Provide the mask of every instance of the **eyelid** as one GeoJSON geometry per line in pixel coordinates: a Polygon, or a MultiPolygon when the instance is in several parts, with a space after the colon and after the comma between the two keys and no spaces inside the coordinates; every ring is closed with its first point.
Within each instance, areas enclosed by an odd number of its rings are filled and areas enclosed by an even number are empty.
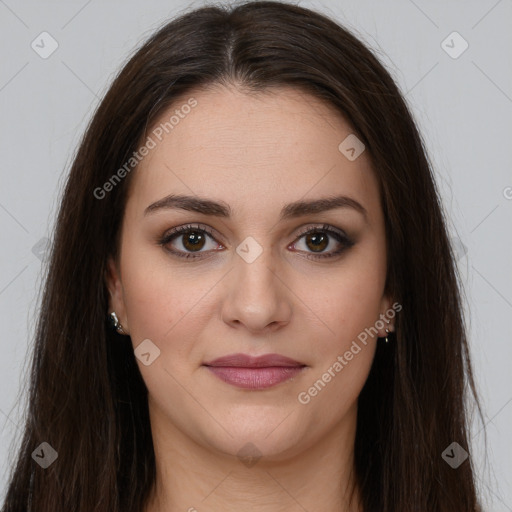
{"type": "MultiPolygon", "coordinates": [[[[323,222],[323,225],[313,224],[304,225],[288,247],[295,244],[307,234],[318,232],[327,232],[328,236],[336,238],[338,243],[343,245],[341,250],[315,254],[314,252],[306,253],[306,258],[315,260],[334,258],[356,243],[341,229],[323,222]]],[[[213,240],[218,243],[213,228],[201,223],[191,223],[175,227],[165,232],[163,236],[159,238],[158,242],[160,246],[165,246],[174,239],[187,232],[196,230],[204,232],[213,240]]],[[[218,249],[206,251],[188,252],[166,249],[178,257],[189,258],[205,258],[209,256],[218,249]]],[[[220,235],[219,238],[224,238],[220,235]]]]}
{"type": "Polygon", "coordinates": [[[355,245],[355,241],[346,234],[344,230],[335,227],[325,223],[321,226],[313,226],[309,225],[302,229],[292,244],[293,246],[301,240],[306,235],[316,233],[327,233],[330,238],[335,238],[339,245],[341,243],[341,248],[336,250],[332,250],[328,252],[321,252],[317,253],[305,251],[298,251],[305,254],[302,256],[317,262],[324,260],[335,259],[340,256],[348,249],[355,245]]]}
{"type": "Polygon", "coordinates": [[[174,234],[181,231],[187,230],[191,230],[195,229],[202,230],[213,236],[213,228],[207,225],[200,223],[188,223],[186,224],[177,226],[172,228],[167,231],[164,236],[174,234]]]}
{"type": "MultiPolygon", "coordinates": [[[[220,238],[224,238],[223,236],[217,233],[214,229],[207,225],[200,223],[188,223],[188,224],[177,226],[166,231],[160,238],[163,239],[171,237],[171,236],[180,234],[189,230],[195,230],[205,231],[212,239],[220,238]]],[[[295,242],[304,235],[316,230],[321,231],[335,232],[345,239],[348,243],[352,241],[345,231],[334,226],[324,223],[321,225],[311,223],[301,227],[294,239],[293,242],[295,242]]]]}
{"type": "Polygon", "coordinates": [[[340,237],[344,238],[348,242],[352,242],[352,241],[345,231],[341,229],[331,225],[325,223],[321,226],[309,224],[304,227],[298,234],[296,240],[302,237],[302,236],[311,232],[320,231],[332,232],[337,233],[340,237]]]}
{"type": "Polygon", "coordinates": [[[193,231],[195,230],[199,231],[203,231],[209,236],[217,242],[216,238],[224,238],[220,235],[215,234],[218,233],[212,228],[204,224],[198,223],[188,223],[188,224],[177,226],[168,230],[160,237],[160,241],[174,237],[180,235],[189,231],[193,231]]]}

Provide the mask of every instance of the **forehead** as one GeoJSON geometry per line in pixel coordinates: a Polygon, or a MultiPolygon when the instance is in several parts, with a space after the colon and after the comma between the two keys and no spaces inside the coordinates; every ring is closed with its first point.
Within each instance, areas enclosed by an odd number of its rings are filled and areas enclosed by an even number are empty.
{"type": "Polygon", "coordinates": [[[233,211],[247,214],[270,209],[303,197],[314,198],[343,193],[365,203],[378,202],[378,186],[367,151],[351,162],[339,149],[340,143],[355,132],[349,123],[332,107],[311,95],[294,88],[276,88],[255,94],[221,86],[198,90],[183,96],[164,112],[148,131],[152,148],[142,160],[134,174],[127,206],[142,212],[147,205],[170,193],[183,193],[221,199],[233,206],[233,211]]]}

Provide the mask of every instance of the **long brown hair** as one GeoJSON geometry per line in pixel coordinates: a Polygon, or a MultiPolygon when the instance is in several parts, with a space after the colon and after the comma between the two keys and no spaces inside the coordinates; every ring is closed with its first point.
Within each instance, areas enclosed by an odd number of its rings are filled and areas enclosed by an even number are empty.
{"type": "Polygon", "coordinates": [[[26,418],[21,441],[9,481],[3,512],[39,512],[142,511],[155,480],[155,461],[148,414],[147,393],[130,344],[121,342],[107,323],[108,293],[104,280],[108,255],[117,255],[120,227],[133,169],[100,199],[96,193],[133,155],[147,136],[148,127],[173,103],[203,85],[235,84],[247,91],[263,91],[274,86],[294,86],[324,100],[350,122],[370,154],[380,186],[388,246],[387,293],[403,306],[390,344],[379,344],[368,380],[360,394],[355,449],[355,468],[365,512],[472,512],[479,509],[472,456],[454,470],[442,457],[443,451],[454,441],[468,452],[469,415],[465,399],[469,390],[482,415],[471,369],[459,284],[445,219],[424,145],[406,104],[392,78],[367,47],[345,29],[323,15],[298,6],[272,1],[257,1],[232,6],[207,6],[180,15],[153,34],[120,71],[95,113],[77,151],[60,204],[37,325],[26,418]],[[59,454],[55,462],[44,470],[31,455],[45,441],[59,454]]]}

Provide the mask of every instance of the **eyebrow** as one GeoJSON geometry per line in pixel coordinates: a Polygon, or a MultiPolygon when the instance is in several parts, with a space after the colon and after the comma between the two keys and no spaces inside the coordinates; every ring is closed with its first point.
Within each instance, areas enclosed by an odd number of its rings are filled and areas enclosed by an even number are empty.
{"type": "MultiPolygon", "coordinates": [[[[179,209],[217,217],[227,218],[231,217],[232,211],[229,205],[221,201],[215,201],[195,196],[191,196],[178,194],[171,194],[151,204],[144,211],[144,216],[163,209],[179,209]]],[[[322,198],[307,201],[301,200],[287,204],[282,208],[279,219],[280,221],[298,217],[305,215],[314,214],[340,208],[351,208],[362,214],[367,221],[367,210],[357,201],[347,196],[338,196],[322,198]]]]}

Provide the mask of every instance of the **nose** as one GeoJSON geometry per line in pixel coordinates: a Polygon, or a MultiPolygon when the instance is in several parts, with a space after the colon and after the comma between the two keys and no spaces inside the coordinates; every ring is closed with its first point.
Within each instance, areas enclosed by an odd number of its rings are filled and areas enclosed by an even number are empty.
{"type": "Polygon", "coordinates": [[[222,320],[231,326],[238,328],[243,327],[253,334],[269,334],[281,328],[290,322],[292,311],[291,297],[292,293],[286,282],[285,269],[281,266],[276,266],[272,259],[271,251],[267,247],[252,263],[235,253],[234,257],[234,267],[227,277],[227,282],[224,283],[225,291],[222,312],[222,320]]]}

